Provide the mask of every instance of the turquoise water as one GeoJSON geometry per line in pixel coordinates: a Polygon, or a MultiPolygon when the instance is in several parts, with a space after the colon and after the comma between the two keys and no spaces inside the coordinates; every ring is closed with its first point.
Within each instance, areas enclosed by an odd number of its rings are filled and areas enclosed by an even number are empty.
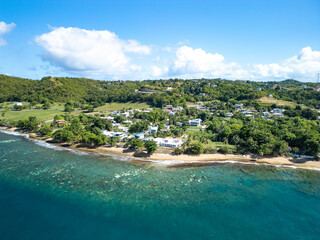
{"type": "Polygon", "coordinates": [[[193,168],[170,168],[148,163],[141,163],[101,156],[92,156],[54,149],[43,146],[19,136],[14,136],[0,133],[0,239],[154,239],[320,239],[320,171],[233,164],[222,164],[193,168]]]}

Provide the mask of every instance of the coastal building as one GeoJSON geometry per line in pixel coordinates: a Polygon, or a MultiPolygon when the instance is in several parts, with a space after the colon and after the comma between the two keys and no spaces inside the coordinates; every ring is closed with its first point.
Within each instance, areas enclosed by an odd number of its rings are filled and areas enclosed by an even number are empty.
{"type": "Polygon", "coordinates": [[[113,138],[118,137],[118,138],[123,139],[128,137],[128,134],[123,132],[117,132],[111,131],[101,130],[102,134],[103,134],[107,137],[109,138],[113,138]]]}
{"type": "Polygon", "coordinates": [[[173,148],[180,147],[183,143],[183,141],[179,138],[165,137],[167,138],[154,138],[153,141],[155,141],[158,146],[169,147],[173,148]]]}

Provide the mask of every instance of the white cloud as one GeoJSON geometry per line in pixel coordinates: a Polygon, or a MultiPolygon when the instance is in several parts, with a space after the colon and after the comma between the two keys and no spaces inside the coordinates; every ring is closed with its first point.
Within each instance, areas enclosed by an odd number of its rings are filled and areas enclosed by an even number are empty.
{"type": "Polygon", "coordinates": [[[173,64],[169,69],[169,75],[182,77],[185,78],[191,78],[214,77],[226,77],[233,78],[237,76],[235,75],[243,74],[243,71],[239,65],[233,62],[229,63],[226,63],[223,56],[217,53],[214,54],[206,52],[200,48],[194,49],[187,46],[183,46],[178,48],[176,52],[176,58],[173,64]]]}
{"type": "Polygon", "coordinates": [[[215,54],[207,52],[200,48],[196,49],[186,46],[182,46],[176,50],[176,58],[166,67],[152,66],[152,76],[157,77],[168,77],[191,78],[209,78],[218,77],[230,79],[270,80],[293,78],[304,81],[313,81],[320,70],[320,51],[313,51],[310,47],[306,47],[301,50],[299,54],[278,63],[262,64],[252,64],[244,67],[237,63],[233,62],[226,62],[224,58],[221,54],[215,53],[215,54]]]}
{"type": "Polygon", "coordinates": [[[135,71],[140,71],[141,67],[131,63],[131,59],[127,55],[127,53],[140,54],[150,54],[151,50],[149,46],[142,45],[138,42],[134,40],[122,40],[114,33],[106,30],[102,31],[80,29],[78,28],[67,28],[62,27],[53,29],[51,32],[35,37],[35,42],[43,48],[42,58],[47,61],[62,68],[64,70],[70,72],[82,74],[89,76],[110,76],[116,78],[121,78],[135,71]]]}
{"type": "Polygon", "coordinates": [[[291,78],[293,77],[297,79],[304,80],[309,80],[311,81],[315,79],[317,73],[320,72],[320,51],[313,51],[310,47],[306,47],[301,50],[299,54],[285,60],[280,63],[264,64],[253,64],[253,71],[256,77],[275,78],[291,78]]]}
{"type": "Polygon", "coordinates": [[[3,35],[10,32],[16,25],[13,23],[8,24],[2,21],[0,23],[0,46],[3,46],[7,44],[5,40],[2,38],[2,34],[3,35]]]}
{"type": "Polygon", "coordinates": [[[169,70],[169,68],[167,67],[163,67],[163,68],[156,66],[151,66],[152,73],[151,74],[152,77],[157,77],[166,76],[169,70]]]}

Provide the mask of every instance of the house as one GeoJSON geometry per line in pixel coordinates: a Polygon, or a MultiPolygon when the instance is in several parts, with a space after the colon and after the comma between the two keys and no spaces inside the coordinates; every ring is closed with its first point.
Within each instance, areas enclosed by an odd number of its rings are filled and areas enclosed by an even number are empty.
{"type": "Polygon", "coordinates": [[[169,147],[173,148],[180,147],[183,143],[183,141],[179,138],[165,137],[167,138],[156,138],[152,140],[155,141],[158,146],[169,147]]]}
{"type": "Polygon", "coordinates": [[[273,95],[271,94],[268,95],[269,98],[273,98],[273,95]]]}
{"type": "Polygon", "coordinates": [[[149,134],[150,134],[154,133],[158,131],[158,126],[149,126],[149,134]]]}
{"type": "Polygon", "coordinates": [[[194,120],[189,120],[189,125],[192,126],[200,126],[202,121],[201,119],[192,119],[194,120]]]}
{"type": "Polygon", "coordinates": [[[257,91],[261,91],[261,88],[257,88],[257,91]]]}
{"type": "Polygon", "coordinates": [[[224,114],[228,117],[232,117],[233,115],[233,113],[229,112],[228,112],[224,114]]]}
{"type": "Polygon", "coordinates": [[[152,137],[147,137],[149,138],[145,138],[144,137],[143,142],[150,141],[154,141],[154,138],[152,137]]]}
{"type": "Polygon", "coordinates": [[[127,120],[122,122],[125,124],[132,124],[133,122],[129,120],[127,120]]]}
{"type": "Polygon", "coordinates": [[[235,104],[233,107],[237,109],[242,109],[243,108],[243,104],[235,104]]]}
{"type": "Polygon", "coordinates": [[[160,146],[175,148],[177,147],[181,147],[181,146],[183,143],[181,139],[182,138],[177,138],[168,137],[164,138],[160,144],[160,146]]]}
{"type": "Polygon", "coordinates": [[[123,116],[127,118],[131,115],[130,114],[129,112],[124,112],[120,113],[120,116],[123,116]]]}
{"type": "Polygon", "coordinates": [[[145,134],[143,133],[138,133],[133,136],[138,139],[143,139],[145,134]]]}
{"type": "Polygon", "coordinates": [[[205,96],[207,94],[203,93],[198,94],[201,96],[205,96]]]}
{"type": "Polygon", "coordinates": [[[66,124],[66,120],[62,119],[63,120],[56,120],[56,125],[57,123],[58,127],[64,126],[66,124]]]}
{"type": "Polygon", "coordinates": [[[169,116],[174,116],[176,112],[170,111],[169,114],[169,116]]]}
{"type": "Polygon", "coordinates": [[[129,128],[127,127],[122,126],[118,126],[118,129],[124,132],[128,132],[129,128]]]}
{"type": "Polygon", "coordinates": [[[183,125],[183,123],[179,122],[177,122],[176,125],[180,127],[184,126],[183,125]]]}
{"type": "Polygon", "coordinates": [[[301,85],[301,88],[307,88],[307,85],[301,85]]]}
{"type": "Polygon", "coordinates": [[[123,132],[117,132],[111,131],[101,130],[102,134],[103,134],[107,137],[112,138],[119,137],[117,138],[123,139],[128,137],[128,134],[123,132]]]}
{"type": "Polygon", "coordinates": [[[23,103],[19,102],[18,102],[13,105],[14,106],[23,106],[23,103]]]}
{"type": "Polygon", "coordinates": [[[283,110],[278,108],[277,108],[273,109],[272,113],[273,111],[273,116],[276,117],[283,117],[283,110]]]}
{"type": "Polygon", "coordinates": [[[262,112],[263,116],[269,118],[271,115],[269,112],[262,112]]]}
{"type": "Polygon", "coordinates": [[[100,117],[100,119],[105,119],[113,121],[114,119],[114,117],[108,116],[104,117],[100,117]]]}

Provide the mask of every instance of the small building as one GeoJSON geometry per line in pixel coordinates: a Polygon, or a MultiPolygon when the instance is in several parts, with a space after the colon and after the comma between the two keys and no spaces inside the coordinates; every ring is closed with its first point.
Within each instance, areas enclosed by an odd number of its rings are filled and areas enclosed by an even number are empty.
{"type": "Polygon", "coordinates": [[[143,139],[145,135],[144,133],[138,133],[133,136],[138,139],[143,139]]]}
{"type": "Polygon", "coordinates": [[[111,131],[101,130],[102,134],[103,134],[107,137],[112,138],[119,137],[117,138],[123,139],[128,137],[128,134],[123,132],[117,132],[111,131]]]}
{"type": "Polygon", "coordinates": [[[149,126],[149,134],[150,134],[154,133],[158,131],[158,126],[149,126]]]}
{"type": "Polygon", "coordinates": [[[233,113],[229,112],[228,112],[224,114],[228,117],[232,117],[233,115],[233,113]]]}
{"type": "Polygon", "coordinates": [[[164,138],[160,144],[161,146],[174,148],[178,147],[182,147],[181,146],[183,143],[181,139],[182,138],[177,138],[168,137],[164,138]]]}
{"type": "Polygon", "coordinates": [[[23,106],[23,103],[19,102],[18,102],[13,105],[14,106],[23,106]]]}
{"type": "Polygon", "coordinates": [[[129,128],[127,127],[122,126],[118,126],[118,129],[124,132],[128,132],[129,128]]]}
{"type": "Polygon", "coordinates": [[[243,104],[235,104],[233,107],[237,109],[242,109],[243,108],[243,104]]]}
{"type": "Polygon", "coordinates": [[[201,119],[192,119],[194,120],[189,120],[189,125],[192,126],[200,126],[202,121],[201,119]]]}
{"type": "Polygon", "coordinates": [[[123,116],[127,118],[131,115],[130,114],[129,112],[124,112],[120,113],[120,116],[123,116]]]}
{"type": "Polygon", "coordinates": [[[203,93],[198,94],[201,96],[205,96],[207,94],[203,93]]]}

